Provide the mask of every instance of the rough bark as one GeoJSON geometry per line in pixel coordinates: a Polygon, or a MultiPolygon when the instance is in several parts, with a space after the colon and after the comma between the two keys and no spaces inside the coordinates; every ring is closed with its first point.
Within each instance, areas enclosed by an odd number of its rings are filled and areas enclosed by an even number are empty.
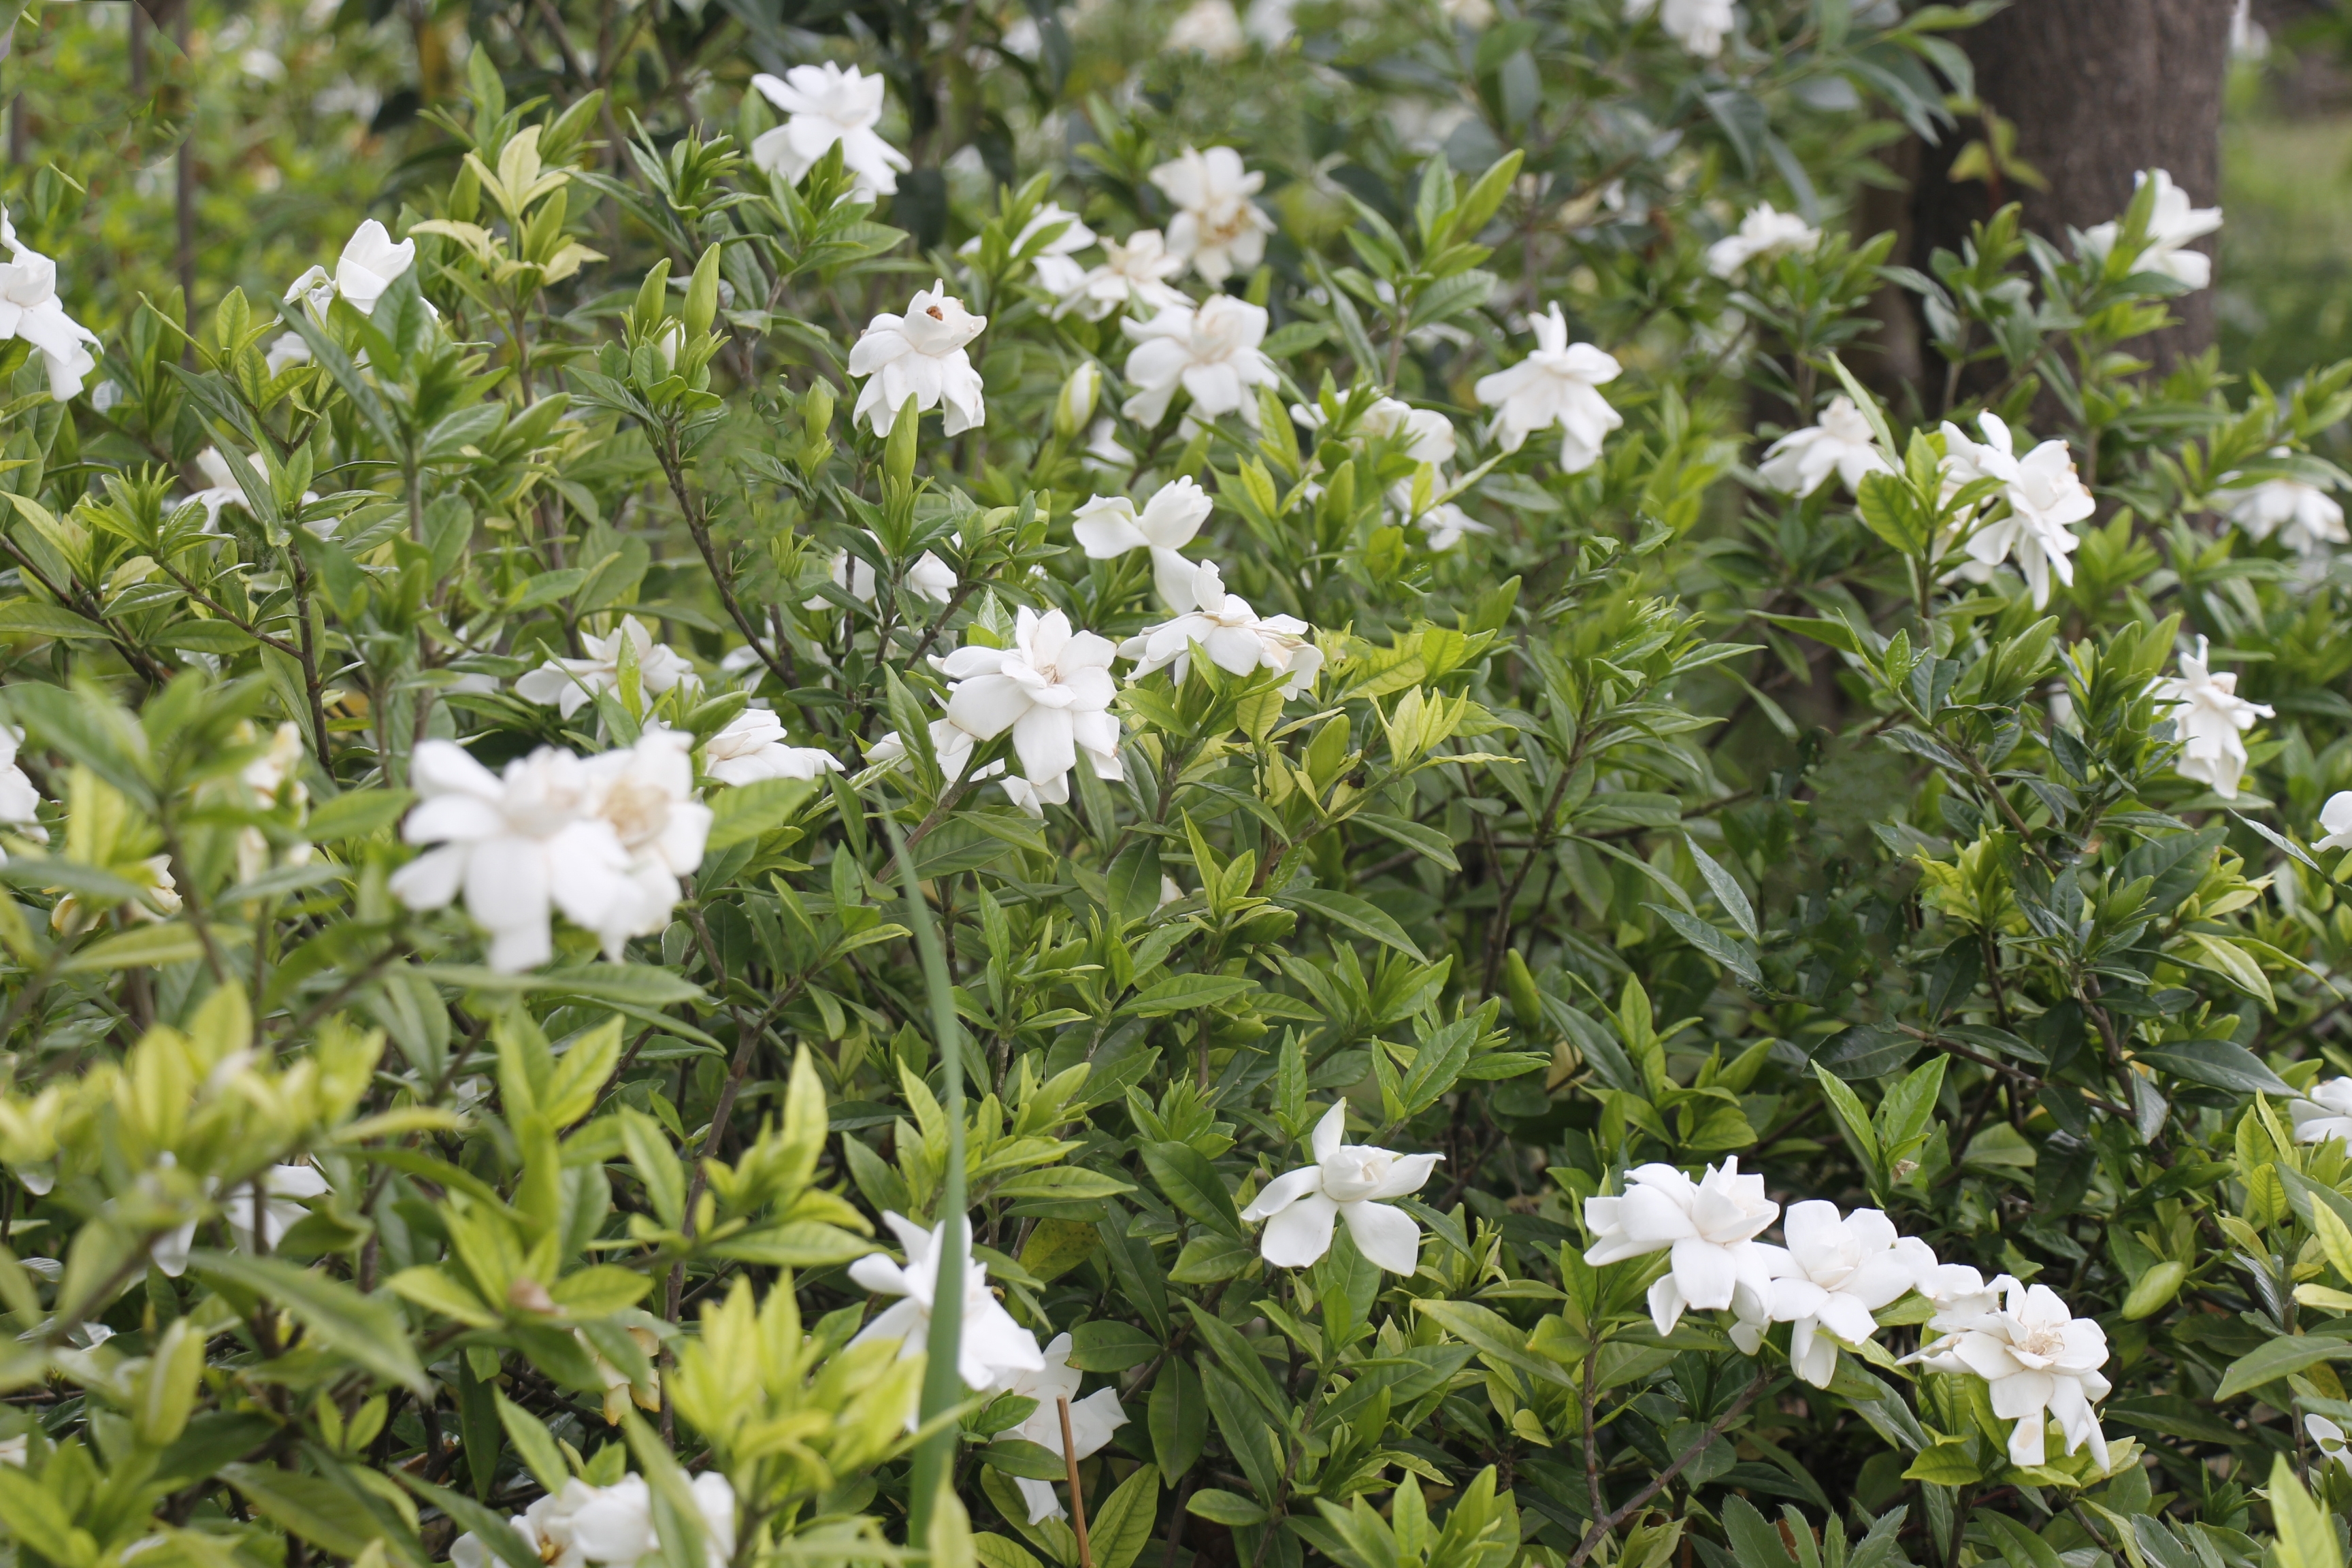
{"type": "MultiPolygon", "coordinates": [[[[2200,206],[2219,200],[2220,128],[2233,0],[2021,0],[1958,38],[1976,68],[1979,102],[2017,126],[2015,154],[2048,179],[2047,191],[2010,186],[2000,199],[2022,201],[2026,227],[2064,245],[2068,227],[2084,228],[2116,216],[2130,199],[2137,170],[2165,167],[2200,206]]],[[[1971,125],[1923,150],[1914,199],[1915,256],[1920,265],[1935,247],[1958,249],[1971,223],[1990,215],[1992,194],[1982,182],[1952,182],[1946,176],[1955,153],[1980,127],[1971,125]]],[[[2159,364],[2209,347],[2214,337],[2213,291],[2209,289],[2173,302],[2179,324],[2137,345],[2159,364]]]]}

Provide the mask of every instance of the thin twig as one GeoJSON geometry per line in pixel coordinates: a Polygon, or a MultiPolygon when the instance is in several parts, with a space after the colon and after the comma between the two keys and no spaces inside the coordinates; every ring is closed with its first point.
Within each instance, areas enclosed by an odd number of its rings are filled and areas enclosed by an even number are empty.
{"type": "Polygon", "coordinates": [[[1075,1537],[1082,1568],[1093,1568],[1086,1509],[1075,1446],[1069,1400],[1065,1394],[1057,1398],[1057,1404],[1075,1537]]]}

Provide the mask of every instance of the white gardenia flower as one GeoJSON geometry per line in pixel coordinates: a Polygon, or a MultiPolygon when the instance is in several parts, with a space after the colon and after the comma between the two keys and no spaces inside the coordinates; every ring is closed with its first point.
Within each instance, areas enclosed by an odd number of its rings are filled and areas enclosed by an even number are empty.
{"type": "Polygon", "coordinates": [[[2295,1142],[2315,1143],[2336,1139],[2352,1149],[2352,1078],[2339,1077],[2315,1085],[2305,1096],[2289,1103],[2295,1142]]]}
{"type": "Polygon", "coordinates": [[[1217,62],[1240,57],[1248,43],[1232,0],[1196,0],[1194,4],[1177,18],[1164,40],[1163,48],[1170,53],[1197,51],[1217,62]]]}
{"type": "Polygon", "coordinates": [[[1248,388],[1278,384],[1276,371],[1261,348],[1270,321],[1266,310],[1233,296],[1218,294],[1195,308],[1171,305],[1148,321],[1125,321],[1121,330],[1137,343],[1125,363],[1124,376],[1137,390],[1121,407],[1125,416],[1149,428],[1163,420],[1175,393],[1181,387],[1192,400],[1187,422],[1205,421],[1236,411],[1255,429],[1260,415],[1248,388]]]}
{"type": "Polygon", "coordinates": [[[751,85],[789,119],[754,139],[751,151],[753,163],[763,171],[796,184],[836,143],[842,145],[844,167],[856,177],[857,189],[870,197],[896,193],[897,174],[910,167],[910,160],[875,132],[885,107],[886,79],[828,62],[793,67],[782,79],[765,73],[755,74],[751,85]]]}
{"type": "Polygon", "coordinates": [[[390,889],[414,910],[440,910],[463,893],[467,913],[492,934],[491,968],[513,973],[544,963],[552,952],[549,923],[551,907],[588,931],[604,931],[617,908],[633,904],[637,892],[630,878],[631,856],[612,824],[596,815],[600,784],[579,757],[551,747],[509,763],[502,776],[492,773],[453,742],[430,738],[417,745],[412,760],[410,782],[421,798],[403,826],[408,843],[437,846],[393,874],[390,889]]]}
{"type": "Polygon", "coordinates": [[[1160,229],[1137,230],[1123,242],[1106,237],[1101,241],[1105,260],[1082,274],[1065,294],[1055,314],[1076,312],[1089,321],[1098,321],[1123,308],[1143,313],[1154,313],[1171,307],[1191,307],[1191,299],[1171,282],[1187,268],[1187,257],[1169,251],[1160,229]]]}
{"type": "MultiPolygon", "coordinates": [[[[893,1211],[882,1216],[899,1239],[907,1258],[904,1266],[894,1263],[879,1250],[850,1264],[850,1277],[868,1291],[903,1298],[864,1326],[850,1343],[880,1339],[899,1339],[901,1358],[925,1352],[944,1236],[944,1223],[928,1231],[893,1211]]],[[[966,1254],[963,1304],[958,1372],[966,1386],[975,1392],[1007,1388],[1021,1373],[1042,1373],[1046,1363],[1032,1332],[1018,1325],[986,1286],[986,1266],[970,1255],[970,1224],[965,1219],[966,1254]]]]}
{"type": "MultiPolygon", "coordinates": [[[[1072,258],[1075,253],[1097,244],[1098,237],[1079,219],[1078,216],[1049,201],[1034,214],[1013,238],[1010,250],[1016,255],[1039,233],[1056,225],[1063,226],[1032,260],[1036,286],[1059,299],[1079,289],[1088,273],[1087,268],[1072,258]]],[[[959,256],[975,256],[980,250],[980,239],[976,235],[958,248],[959,256]]]]}
{"type": "Polygon", "coordinates": [[[1969,531],[1963,547],[1969,559],[1961,574],[1983,582],[2003,559],[2013,559],[2027,583],[2036,609],[2047,605],[2052,574],[2070,586],[2074,578],[2070,555],[2081,542],[2069,525],[2091,517],[2096,503],[2080,479],[2065,441],[2042,441],[2021,458],[2014,455],[2014,436],[2005,422],[1988,411],[1978,421],[1987,441],[1977,444],[1948,421],[1941,426],[1946,450],[1941,468],[1948,494],[1974,480],[1990,478],[2003,482],[1997,500],[2006,503],[2006,514],[1969,531]]]}
{"type": "Polygon", "coordinates": [[[868,377],[853,413],[853,421],[864,419],[877,437],[889,435],[901,405],[913,395],[918,413],[944,405],[944,433],[951,437],[985,423],[982,379],[966,353],[966,346],[987,326],[987,318],[971,314],[959,300],[945,294],[943,280],[935,280],[932,289],[916,291],[905,314],[876,314],[852,350],[847,368],[853,377],[868,377]]]}
{"type": "MultiPolygon", "coordinates": [[[[310,1212],[303,1201],[323,1196],[331,1188],[322,1173],[309,1165],[277,1163],[252,1181],[242,1183],[219,1194],[223,1213],[237,1250],[275,1252],[286,1234],[310,1212]],[[258,1205],[256,1200],[256,1185],[260,1189],[258,1205]],[[257,1229],[262,1241],[256,1247],[257,1229]]],[[[179,1279],[184,1272],[197,1226],[193,1221],[157,1238],[150,1247],[151,1260],[168,1277],[179,1279]]]]}
{"type": "Polygon", "coordinates": [[[662,931],[682,893],[680,881],[699,866],[713,817],[712,810],[693,798],[692,736],[667,728],[647,727],[631,748],[610,752],[589,760],[585,767],[594,787],[593,815],[610,825],[630,859],[625,872],[633,896],[610,903],[601,922],[591,925],[602,936],[607,958],[620,963],[628,939],[662,931]]]}
{"type": "MultiPolygon", "coordinates": [[[[509,1521],[550,1568],[586,1568],[592,1564],[630,1564],[658,1548],[647,1484],[641,1476],[628,1475],[611,1487],[598,1488],[574,1477],[558,1492],[541,1497],[509,1521]]],[[[452,1568],[502,1568],[485,1544],[468,1531],[450,1544],[452,1568]]]]}
{"type": "Polygon", "coordinates": [[[1738,22],[1732,0],[1626,0],[1625,13],[1628,22],[1637,22],[1657,13],[1664,29],[1692,56],[1712,59],[1720,54],[1725,37],[1736,30],[1738,22]]]}
{"type": "Polygon", "coordinates": [[[769,779],[814,780],[824,772],[842,772],[842,763],[829,752],[816,747],[795,747],[786,744],[782,721],[771,710],[749,708],[703,743],[705,773],[722,784],[741,785],[769,779]]]}
{"type": "Polygon", "coordinates": [[[1240,153],[1229,147],[1219,146],[1202,151],[1187,147],[1177,158],[1152,170],[1149,177],[1176,209],[1165,230],[1166,249],[1187,259],[1201,279],[1214,287],[1234,274],[1255,268],[1263,258],[1266,236],[1275,230],[1274,221],[1252,199],[1264,184],[1265,174],[1245,170],[1240,153]]]}
{"type": "Polygon", "coordinates": [[[1780,212],[1768,201],[1748,211],[1735,233],[1709,246],[1706,257],[1708,271],[1717,278],[1728,279],[1738,274],[1749,262],[1790,252],[1810,252],[1820,243],[1821,232],[1797,215],[1780,212]]]}
{"type": "MultiPolygon", "coordinates": [[[[960,584],[954,569],[928,549],[908,566],[899,583],[903,590],[939,604],[950,604],[960,584]]],[[[832,582],[868,605],[876,602],[878,580],[874,565],[845,550],[835,552],[829,571],[832,582]]],[[[831,602],[820,595],[805,600],[803,607],[815,611],[831,607],[831,602]]],[[[866,536],[879,545],[878,538],[868,530],[866,536]]]]}
{"type": "Polygon", "coordinates": [[[699,678],[683,655],[653,642],[651,632],[634,616],[625,616],[620,626],[604,637],[588,637],[583,640],[589,656],[582,658],[552,658],[515,680],[515,694],[531,702],[556,705],[564,719],[593,701],[594,693],[618,690],[620,653],[625,638],[633,649],[642,691],[656,697],[681,685],[690,689],[700,686],[699,678]]]}
{"type": "MultiPolygon", "coordinates": [[[[23,730],[14,725],[0,724],[0,824],[23,827],[37,826],[41,796],[16,760],[24,741],[23,730]]],[[[0,864],[5,864],[5,852],[0,850],[0,864]]]]}
{"type": "Polygon", "coordinates": [[[1386,1202],[1421,1189],[1443,1154],[1400,1154],[1380,1148],[1344,1144],[1347,1103],[1343,1100],[1331,1107],[1310,1135],[1316,1163],[1275,1178],[1240,1215],[1244,1222],[1265,1222],[1260,1247],[1265,1262],[1282,1268],[1308,1268],[1328,1251],[1336,1220],[1344,1218],[1360,1252],[1382,1270],[1409,1277],[1416,1271],[1422,1234],[1412,1215],[1386,1202]]]}
{"type": "Polygon", "coordinates": [[[1109,640],[1093,633],[1074,631],[1063,611],[1054,610],[1042,616],[1024,605],[1017,613],[1013,647],[1001,649],[969,644],[933,662],[950,683],[947,716],[950,723],[982,742],[1009,731],[1024,776],[1045,801],[1067,802],[1067,775],[1083,753],[1099,779],[1122,779],[1118,719],[1108,710],[1117,689],[1108,668],[1118,650],[1109,640]]]}
{"type": "Polygon", "coordinates": [[[2352,1445],[2348,1445],[2344,1430],[2335,1422],[2315,1413],[2306,1413],[2304,1419],[2305,1430],[2325,1460],[2342,1466],[2348,1475],[2352,1475],[2352,1445]]]}
{"type": "Polygon", "coordinates": [[[1480,405],[1498,409],[1495,428],[1504,452],[1517,450],[1528,435],[1558,424],[1563,433],[1559,466],[1564,473],[1580,473],[1597,462],[1607,433],[1623,425],[1623,418],[1597,390],[1622,371],[1618,360],[1591,343],[1569,343],[1567,325],[1557,302],[1531,321],[1538,347],[1515,366],[1482,377],[1473,389],[1480,405]]]}
{"type": "MultiPolygon", "coordinates": [[[[2328,545],[2350,542],[2341,505],[2321,487],[2284,475],[2247,484],[2231,484],[2220,493],[2232,498],[2225,513],[2249,539],[2263,542],[2276,532],[2282,543],[2305,557],[2323,554],[2328,545]]],[[[2283,449],[2272,453],[2275,458],[2287,455],[2283,449]]]]}
{"type": "Polygon", "coordinates": [[[382,296],[415,262],[415,241],[412,238],[394,244],[382,222],[370,218],[360,225],[342,249],[331,278],[323,268],[313,266],[290,286],[284,298],[287,302],[302,301],[315,319],[322,320],[333,299],[343,298],[363,314],[372,315],[382,296]]]}
{"type": "MultiPolygon", "coordinates": [[[[2153,180],[2157,195],[2147,227],[2147,246],[2133,261],[2133,271],[2158,273],[2179,281],[2191,290],[2204,289],[2211,282],[2211,258],[2187,247],[2191,241],[2217,232],[2223,223],[2221,207],[2195,208],[2188,193],[2175,184],[2166,170],[2142,171],[2135,176],[2135,192],[2153,180]]],[[[2110,220],[2083,233],[2083,254],[2105,258],[2120,235],[2120,220],[2110,220]]]]}
{"type": "MultiPolygon", "coordinates": [[[[945,777],[951,782],[963,779],[978,741],[972,735],[944,718],[934,721],[927,727],[934,755],[945,777]]],[[[999,758],[971,775],[974,784],[994,779],[1009,799],[1028,816],[1042,819],[1047,800],[1028,779],[1007,774],[1005,763],[999,758]]],[[[904,764],[908,752],[898,731],[887,731],[866,750],[867,765],[878,769],[895,769],[904,764]]],[[[1058,782],[1051,804],[1067,803],[1066,777],[1058,782]]]]}
{"type": "Polygon", "coordinates": [[[2169,704],[2177,735],[2184,746],[2174,768],[2182,777],[2204,784],[2223,798],[2235,799],[2249,757],[2242,734],[2253,727],[2256,719],[2275,716],[2272,707],[2249,701],[2235,695],[2236,672],[2210,672],[2207,637],[2200,636],[2195,653],[2179,656],[2179,676],[2157,679],[2148,689],[2159,704],[2169,704]]]}
{"type": "Polygon", "coordinates": [[[1212,511],[1212,500],[1190,476],[1180,478],[1157,490],[1139,511],[1127,497],[1094,495],[1077,510],[1073,520],[1073,535],[1089,559],[1114,559],[1138,548],[1150,551],[1156,587],[1163,603],[1172,605],[1187,598],[1193,565],[1180,552],[1192,542],[1212,511]]]}
{"type": "Polygon", "coordinates": [[[1196,565],[1171,606],[1179,612],[1173,619],[1143,629],[1119,646],[1119,656],[1138,661],[1132,679],[1139,679],[1165,668],[1180,686],[1187,677],[1192,648],[1199,644],[1213,663],[1234,675],[1246,676],[1261,668],[1285,673],[1286,679],[1279,690],[1286,700],[1309,691],[1320,671],[1324,655],[1311,639],[1312,627],[1289,616],[1258,616],[1246,601],[1225,591],[1219,568],[1213,562],[1196,565]]]}
{"type": "MultiPolygon", "coordinates": [[[[1403,437],[1406,454],[1415,462],[1440,467],[1453,460],[1458,448],[1458,437],[1452,421],[1437,410],[1415,408],[1396,397],[1382,396],[1360,416],[1355,427],[1363,436],[1382,438],[1403,437]]],[[[1313,405],[1292,405],[1290,411],[1295,420],[1311,431],[1320,429],[1325,422],[1320,407],[1313,405]]]]}
{"type": "Polygon", "coordinates": [[[1938,1313],[1930,1326],[1949,1331],[1906,1361],[1919,1361],[1935,1371],[1978,1375],[1986,1382],[1995,1416],[2016,1422],[2007,1447],[2011,1461],[2022,1467],[2045,1463],[2045,1415],[2058,1418],[2070,1456],[2088,1442],[2094,1460],[2104,1468],[2110,1463],[2106,1445],[2093,1406],[2108,1394],[2110,1383],[2096,1371],[2108,1357],[2105,1333],[2094,1320],[2074,1318],[2060,1298],[2045,1285],[2027,1285],[2004,1275],[1991,1282],[2003,1298],[2000,1308],[1969,1313],[1938,1313]]]}
{"type": "MultiPolygon", "coordinates": [[[[1427,547],[1435,552],[1450,550],[1465,537],[1473,534],[1492,534],[1495,531],[1490,525],[1475,520],[1458,505],[1451,502],[1440,502],[1431,507],[1413,520],[1423,531],[1427,547]]],[[[1410,510],[1410,487],[1401,485],[1391,489],[1391,499],[1402,510],[1410,510]],[[1398,493],[1401,488],[1405,492],[1401,499],[1398,493]]]]}
{"type": "Polygon", "coordinates": [[[2326,831],[2325,836],[2313,844],[2314,850],[2352,848],[2352,792],[2336,792],[2324,804],[2319,815],[2319,824],[2326,831]]]}
{"type": "MultiPolygon", "coordinates": [[[[1869,1208],[1841,1218],[1832,1202],[1810,1200],[1790,1205],[1784,1217],[1785,1248],[1775,1249],[1774,1276],[1767,1303],[1770,1321],[1791,1322],[1790,1364],[1799,1376],[1817,1387],[1828,1387],[1834,1373],[1840,1342],[1857,1346],[1876,1333],[1874,1312],[1911,1291],[1937,1261],[1925,1242],[1899,1236],[1884,1212],[1869,1208]]],[[[1760,1334],[1760,1323],[1736,1325],[1732,1337],[1751,1355],[1760,1334]]]]}
{"type": "Polygon", "coordinates": [[[272,341],[265,355],[265,367],[269,376],[273,379],[293,366],[309,363],[312,357],[310,347],[299,333],[289,331],[281,333],[272,341]]]}
{"type": "Polygon", "coordinates": [[[1596,1239],[1585,1255],[1585,1263],[1596,1267],[1669,1249],[1671,1268],[1650,1287],[1647,1301],[1659,1333],[1670,1333],[1685,1310],[1734,1308],[1751,1321],[1764,1315],[1759,1309],[1770,1300],[1772,1251],[1753,1239],[1780,1214],[1780,1205],[1767,1198],[1761,1175],[1740,1175],[1736,1156],[1707,1171],[1696,1183],[1674,1166],[1650,1163],[1631,1171],[1623,1194],[1587,1198],[1583,1218],[1596,1239]]]}
{"type": "MultiPolygon", "coordinates": [[[[1068,1399],[1071,1434],[1076,1458],[1087,1458],[1108,1444],[1115,1430],[1129,1421],[1115,1389],[1106,1387],[1080,1400],[1081,1373],[1066,1365],[1073,1337],[1065,1331],[1044,1348],[1042,1370],[1017,1373],[1005,1392],[1037,1400],[1037,1409],[1011,1434],[1039,1445],[1059,1458],[1064,1455],[1059,1401],[1068,1399]]],[[[1015,1483],[1027,1505],[1030,1523],[1067,1516],[1050,1481],[1018,1477],[1015,1483]]]]}
{"type": "Polygon", "coordinates": [[[1811,496],[1834,475],[1842,479],[1849,493],[1857,493],[1862,478],[1871,472],[1894,473],[1894,467],[1877,447],[1869,423],[1849,397],[1842,395],[1832,399],[1815,425],[1790,432],[1772,444],[1758,471],[1760,479],[1774,490],[1801,498],[1811,496]]]}
{"type": "Polygon", "coordinates": [[[97,368],[89,350],[100,339],[68,315],[58,296],[56,262],[19,243],[4,209],[0,209],[0,242],[10,250],[10,260],[0,264],[0,340],[21,339],[45,360],[52,400],[63,402],[79,393],[87,377],[97,368]]]}

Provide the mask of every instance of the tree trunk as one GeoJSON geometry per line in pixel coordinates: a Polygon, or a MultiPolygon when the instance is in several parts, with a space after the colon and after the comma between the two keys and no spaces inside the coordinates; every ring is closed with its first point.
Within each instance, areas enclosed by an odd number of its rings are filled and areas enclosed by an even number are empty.
{"type": "MultiPolygon", "coordinates": [[[[2046,191],[2010,182],[1996,199],[2021,201],[2025,226],[2066,248],[2068,228],[2083,229],[2118,216],[2132,196],[2136,172],[2164,167],[2199,206],[2217,203],[2220,181],[2220,125],[2233,0],[2021,0],[1958,39],[1975,67],[1979,103],[2017,128],[2014,155],[2046,179],[2046,191]]],[[[1962,130],[1923,150],[1914,196],[1914,264],[1922,267],[1937,247],[1958,251],[1972,223],[1990,216],[1997,195],[1982,181],[1952,182],[1947,174],[1958,150],[1985,128],[1965,122],[1962,130]]],[[[2209,288],[2171,302],[2178,324],[2132,345],[2160,365],[2210,346],[2214,334],[2214,292],[2209,288]]]]}

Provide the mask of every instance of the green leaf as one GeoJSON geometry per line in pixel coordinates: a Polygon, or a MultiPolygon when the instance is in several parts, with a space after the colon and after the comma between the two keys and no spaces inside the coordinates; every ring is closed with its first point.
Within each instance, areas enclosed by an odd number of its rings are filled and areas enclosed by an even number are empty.
{"type": "Polygon", "coordinates": [[[1292,888],[1283,892],[1280,901],[1292,908],[1312,913],[1334,924],[1395,949],[1422,963],[1429,961],[1394,919],[1363,899],[1328,889],[1292,888]]]}
{"type": "Polygon", "coordinates": [[[190,1256],[189,1268],[212,1282],[225,1282],[276,1301],[292,1314],[320,1344],[388,1382],[402,1384],[423,1398],[429,1388],[399,1310],[389,1301],[367,1295],[315,1269],[306,1268],[275,1257],[255,1257],[198,1249],[190,1256]]]}
{"type": "Polygon", "coordinates": [[[976,1449],[982,1461],[991,1468],[1015,1477],[1050,1481],[1063,1481],[1066,1477],[1066,1465],[1061,1456],[1037,1443],[1015,1437],[1001,1437],[976,1449]]]}
{"type": "Polygon", "coordinates": [[[1196,1489],[1185,1504],[1187,1512],[1232,1528],[1265,1523],[1268,1517],[1265,1510],[1255,1500],[1235,1492],[1211,1488],[1196,1489]]]}
{"type": "Polygon", "coordinates": [[[1945,1438],[1922,1450],[1904,1474],[1904,1479],[1937,1485],[1955,1487],[1972,1485],[1982,1476],[1978,1461],[1971,1458],[1971,1442],[1965,1438],[1945,1438]]]}
{"type": "Polygon", "coordinates": [[[2223,1402],[2324,1362],[2352,1359],[2352,1341],[2329,1335],[2294,1335],[2272,1339],[2229,1366],[2212,1397],[2223,1402]]]}
{"type": "Polygon", "coordinates": [[[260,1513],[306,1541],[341,1558],[357,1558],[379,1534],[366,1529],[367,1514],[353,1506],[352,1495],[321,1478],[260,1465],[235,1463],[224,1466],[218,1473],[260,1513]]]}
{"type": "Polygon", "coordinates": [[[1097,1568],[1130,1568],[1150,1541],[1158,1508],[1160,1476],[1153,1465],[1141,1465],[1104,1500],[1091,1521],[1090,1543],[1097,1568]]]}
{"type": "Polygon", "coordinates": [[[496,1394],[496,1408],[509,1440],[542,1489],[551,1494],[561,1491],[571,1474],[555,1439],[537,1415],[509,1401],[502,1392],[496,1394]]]}
{"type": "Polygon", "coordinates": [[[2296,1091],[2252,1052],[2231,1042],[2215,1039],[2202,1039],[2133,1048],[2132,1057],[2189,1081],[2238,1091],[2293,1098],[2296,1091]]]}
{"type": "Polygon", "coordinates": [[[1160,1342],[1139,1329],[1114,1320],[1097,1320],[1079,1324],[1070,1331],[1073,1342],[1067,1363],[1077,1370],[1108,1373],[1126,1371],[1151,1361],[1163,1352],[1160,1342]]]}
{"type": "Polygon", "coordinates": [[[31,635],[54,638],[103,638],[109,636],[107,629],[81,616],[58,605],[29,600],[18,600],[0,605],[0,635],[31,635]]]}
{"type": "Polygon", "coordinates": [[[1242,1226],[1234,1199],[1209,1160],[1188,1144],[1146,1141],[1139,1149],[1150,1175],[1169,1201],[1189,1216],[1234,1236],[1239,1234],[1242,1226]]]}
{"type": "Polygon", "coordinates": [[[1753,908],[1738,881],[1692,838],[1685,835],[1685,843],[1706,883],[1727,912],[1750,942],[1760,942],[1761,939],[1753,908]]]}
{"type": "Polygon", "coordinates": [[[204,948],[193,927],[177,921],[141,925],[103,937],[76,951],[58,967],[63,973],[85,973],[128,968],[158,968],[203,957],[204,948]]]}
{"type": "Polygon", "coordinates": [[[1251,977],[1186,973],[1172,975],[1145,989],[1118,1009],[1118,1016],[1155,1017],[1229,1003],[1262,989],[1258,982],[1251,977]]]}
{"type": "Polygon", "coordinates": [[[415,796],[406,789],[369,788],[350,790],[318,804],[310,811],[304,826],[304,835],[318,844],[369,837],[397,822],[415,796]]]}
{"type": "Polygon", "coordinates": [[[481,1542],[506,1568],[546,1568],[534,1545],[509,1523],[506,1516],[453,1490],[436,1485],[406,1469],[395,1467],[391,1473],[404,1485],[437,1508],[481,1542]]]}

